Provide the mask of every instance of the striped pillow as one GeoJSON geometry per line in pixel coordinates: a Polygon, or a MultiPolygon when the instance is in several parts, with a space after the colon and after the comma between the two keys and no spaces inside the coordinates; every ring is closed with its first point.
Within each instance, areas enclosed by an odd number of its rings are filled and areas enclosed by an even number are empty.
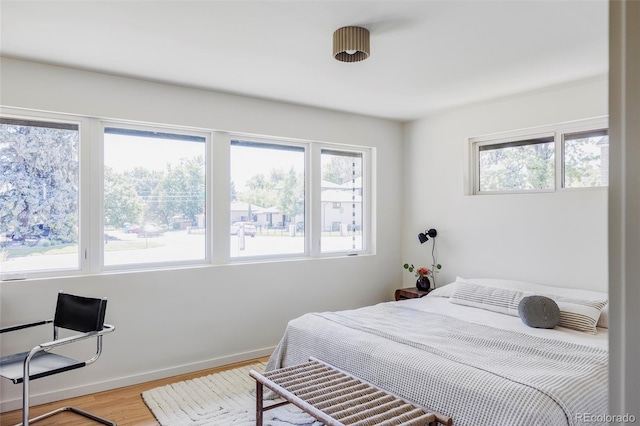
{"type": "MultiPolygon", "coordinates": [[[[509,289],[474,284],[463,281],[457,281],[449,302],[519,317],[518,306],[523,297],[535,295],[531,293],[509,289]]],[[[552,299],[557,303],[560,310],[560,318],[557,325],[563,327],[592,334],[597,334],[597,324],[602,310],[609,301],[605,300],[597,301],[575,299],[553,295],[543,295],[552,299]]]]}
{"type": "Polygon", "coordinates": [[[520,301],[526,294],[523,292],[509,289],[484,286],[460,281],[456,283],[455,288],[450,298],[450,302],[457,304],[474,307],[487,310],[514,316],[519,316],[518,309],[520,301]]]}
{"type": "Polygon", "coordinates": [[[553,296],[548,296],[555,300],[560,309],[560,317],[557,325],[575,330],[592,334],[597,334],[597,324],[602,310],[609,301],[589,301],[553,296]]]}

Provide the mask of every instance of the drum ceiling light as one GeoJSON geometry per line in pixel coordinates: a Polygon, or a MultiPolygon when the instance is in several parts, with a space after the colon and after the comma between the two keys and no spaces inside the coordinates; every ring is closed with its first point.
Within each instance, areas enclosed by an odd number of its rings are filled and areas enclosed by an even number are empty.
{"type": "Polygon", "coordinates": [[[335,59],[344,62],[356,62],[361,61],[369,57],[370,53],[370,32],[365,28],[354,26],[346,26],[335,31],[333,35],[333,54],[335,59]]]}

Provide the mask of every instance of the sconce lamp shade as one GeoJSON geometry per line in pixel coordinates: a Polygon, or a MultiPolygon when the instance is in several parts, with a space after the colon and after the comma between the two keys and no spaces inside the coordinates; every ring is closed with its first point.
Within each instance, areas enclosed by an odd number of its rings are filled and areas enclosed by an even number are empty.
{"type": "Polygon", "coordinates": [[[421,244],[423,244],[429,240],[428,236],[429,237],[434,238],[438,235],[436,229],[430,228],[432,229],[427,230],[423,233],[419,233],[418,238],[421,244]]]}
{"type": "Polygon", "coordinates": [[[370,32],[365,28],[353,26],[341,27],[333,33],[333,54],[335,59],[344,62],[356,62],[361,61],[369,57],[370,53],[370,32]]]}

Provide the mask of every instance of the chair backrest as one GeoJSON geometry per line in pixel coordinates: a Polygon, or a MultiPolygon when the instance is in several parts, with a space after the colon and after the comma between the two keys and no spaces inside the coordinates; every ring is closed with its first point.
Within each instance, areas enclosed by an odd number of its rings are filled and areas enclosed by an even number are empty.
{"type": "Polygon", "coordinates": [[[100,331],[103,329],[107,301],[106,299],[90,298],[67,294],[61,292],[58,295],[56,310],[54,318],[54,326],[81,332],[100,331]]]}

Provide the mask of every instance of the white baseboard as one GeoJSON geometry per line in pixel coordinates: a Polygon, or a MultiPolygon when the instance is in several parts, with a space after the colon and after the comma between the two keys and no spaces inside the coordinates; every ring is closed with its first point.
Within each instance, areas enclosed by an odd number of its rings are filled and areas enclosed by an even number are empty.
{"type": "MultiPolygon", "coordinates": [[[[276,347],[269,347],[252,351],[240,353],[195,363],[183,365],[105,381],[39,394],[32,394],[30,400],[32,406],[90,394],[114,389],[179,375],[217,367],[230,364],[254,359],[271,355],[276,347]]],[[[16,410],[22,408],[22,399],[13,399],[0,402],[0,413],[16,410]]]]}

